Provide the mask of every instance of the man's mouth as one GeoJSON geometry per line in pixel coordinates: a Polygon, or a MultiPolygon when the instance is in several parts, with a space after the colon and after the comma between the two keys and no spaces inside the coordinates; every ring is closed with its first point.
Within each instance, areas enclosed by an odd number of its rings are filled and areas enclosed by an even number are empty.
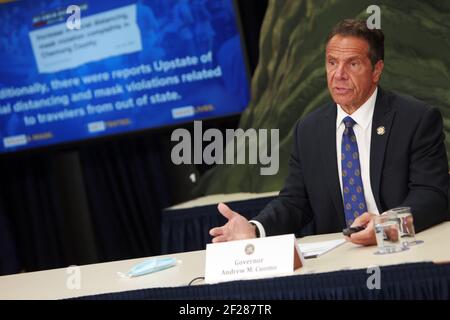
{"type": "Polygon", "coordinates": [[[334,87],[334,89],[335,93],[340,94],[346,94],[351,92],[352,90],[352,89],[341,87],[334,87]]]}

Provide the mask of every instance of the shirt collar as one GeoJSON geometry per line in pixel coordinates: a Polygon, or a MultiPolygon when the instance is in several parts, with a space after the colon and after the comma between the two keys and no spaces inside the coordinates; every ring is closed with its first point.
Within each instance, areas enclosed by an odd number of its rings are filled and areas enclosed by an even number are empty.
{"type": "Polygon", "coordinates": [[[345,117],[350,116],[359,126],[365,130],[371,122],[373,115],[378,90],[377,86],[373,93],[362,106],[357,109],[352,115],[348,115],[342,108],[338,103],[337,106],[337,112],[336,125],[336,129],[341,125],[342,121],[345,117]]]}

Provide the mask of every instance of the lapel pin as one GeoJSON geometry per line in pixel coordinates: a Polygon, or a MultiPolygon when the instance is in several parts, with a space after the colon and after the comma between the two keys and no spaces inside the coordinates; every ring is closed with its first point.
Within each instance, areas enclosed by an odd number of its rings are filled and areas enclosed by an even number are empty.
{"type": "Polygon", "coordinates": [[[377,128],[377,134],[380,135],[384,135],[385,133],[385,127],[383,126],[381,126],[377,128]]]}

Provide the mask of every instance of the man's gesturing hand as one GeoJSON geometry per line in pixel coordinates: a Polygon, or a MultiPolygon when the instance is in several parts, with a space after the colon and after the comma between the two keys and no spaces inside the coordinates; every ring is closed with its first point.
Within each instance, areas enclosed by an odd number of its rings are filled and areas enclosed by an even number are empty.
{"type": "Polygon", "coordinates": [[[218,208],[219,212],[226,218],[229,219],[227,223],[221,227],[212,228],[209,233],[213,238],[212,240],[214,243],[221,242],[253,238],[256,238],[255,226],[249,223],[247,219],[238,213],[233,211],[226,205],[222,203],[219,203],[218,208]]]}

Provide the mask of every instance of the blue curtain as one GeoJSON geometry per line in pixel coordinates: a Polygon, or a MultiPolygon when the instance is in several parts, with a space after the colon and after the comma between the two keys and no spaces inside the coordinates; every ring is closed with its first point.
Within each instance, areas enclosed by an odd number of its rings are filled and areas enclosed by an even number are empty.
{"type": "Polygon", "coordinates": [[[0,270],[1,274],[12,273],[22,270],[32,271],[60,267],[67,264],[68,260],[62,246],[64,242],[62,225],[64,218],[55,177],[55,159],[47,156],[32,156],[6,159],[0,162],[0,171],[2,175],[2,182],[0,186],[0,209],[3,213],[0,223],[5,244],[1,243],[0,252],[2,265],[15,266],[0,270]],[[19,261],[17,266],[14,261],[19,261]]]}
{"type": "Polygon", "coordinates": [[[15,242],[11,234],[10,229],[10,224],[4,211],[0,206],[0,275],[13,274],[20,271],[18,259],[16,253],[17,251],[15,242]]]}
{"type": "Polygon", "coordinates": [[[72,187],[75,167],[71,164],[63,164],[67,160],[63,151],[57,152],[8,158],[0,160],[0,171],[2,175],[2,182],[0,186],[0,275],[14,273],[21,271],[34,271],[65,267],[73,264],[77,265],[137,257],[156,255],[160,254],[160,214],[163,207],[169,206],[169,193],[166,187],[165,170],[161,156],[164,152],[158,142],[157,137],[144,137],[115,141],[96,143],[79,149],[78,155],[81,165],[80,172],[76,172],[75,176],[84,176],[80,186],[72,187]],[[78,198],[84,198],[80,195],[86,195],[88,204],[83,213],[76,210],[78,198]],[[85,227],[93,231],[92,237],[85,237],[85,227]],[[95,252],[95,255],[86,256],[87,251],[95,252]],[[81,215],[87,216],[86,221],[81,222],[81,215]]]}
{"type": "Polygon", "coordinates": [[[169,206],[169,192],[164,171],[162,147],[156,138],[143,138],[121,141],[114,141],[98,146],[89,147],[80,151],[80,156],[89,204],[93,223],[100,261],[107,261],[154,255],[158,255],[160,251],[160,216],[163,208],[169,206]]]}

